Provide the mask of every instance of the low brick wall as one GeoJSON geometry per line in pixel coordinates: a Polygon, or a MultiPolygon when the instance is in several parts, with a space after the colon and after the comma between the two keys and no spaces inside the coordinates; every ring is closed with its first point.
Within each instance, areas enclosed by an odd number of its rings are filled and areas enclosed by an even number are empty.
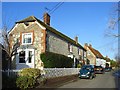
{"type": "Polygon", "coordinates": [[[74,75],[79,73],[80,68],[44,68],[45,74],[45,78],[51,78],[65,76],[74,75]]]}

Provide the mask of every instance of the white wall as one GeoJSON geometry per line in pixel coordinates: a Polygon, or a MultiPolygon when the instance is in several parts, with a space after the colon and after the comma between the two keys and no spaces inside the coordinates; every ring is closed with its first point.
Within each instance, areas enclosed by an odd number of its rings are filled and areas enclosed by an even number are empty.
{"type": "Polygon", "coordinates": [[[96,60],[96,66],[100,66],[100,65],[105,68],[106,64],[106,60],[98,58],[96,60]]]}

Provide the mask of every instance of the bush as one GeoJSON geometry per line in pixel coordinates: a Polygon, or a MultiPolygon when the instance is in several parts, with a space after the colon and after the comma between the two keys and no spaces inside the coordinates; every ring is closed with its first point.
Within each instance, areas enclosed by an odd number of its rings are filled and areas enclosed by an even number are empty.
{"type": "Polygon", "coordinates": [[[54,67],[59,68],[71,68],[73,65],[73,59],[70,58],[64,55],[54,53],[50,52],[44,52],[46,53],[42,53],[40,56],[42,61],[43,61],[45,69],[46,68],[56,68],[54,67]]]}
{"type": "Polygon", "coordinates": [[[40,69],[30,68],[26,68],[22,69],[22,71],[18,74],[21,76],[33,77],[35,79],[39,77],[40,77],[41,70],[40,69]]]}
{"type": "Polygon", "coordinates": [[[81,68],[81,64],[77,64],[77,68],[81,68]]]}
{"type": "Polygon", "coordinates": [[[39,69],[29,68],[26,68],[22,69],[22,70],[19,74],[19,76],[16,81],[17,88],[18,87],[22,89],[32,88],[35,87],[36,84],[39,83],[38,81],[41,75],[41,71],[39,69]]]}
{"type": "Polygon", "coordinates": [[[33,88],[34,87],[36,82],[34,78],[33,77],[23,76],[19,76],[21,77],[17,78],[16,82],[17,86],[18,87],[22,89],[33,88]]]}

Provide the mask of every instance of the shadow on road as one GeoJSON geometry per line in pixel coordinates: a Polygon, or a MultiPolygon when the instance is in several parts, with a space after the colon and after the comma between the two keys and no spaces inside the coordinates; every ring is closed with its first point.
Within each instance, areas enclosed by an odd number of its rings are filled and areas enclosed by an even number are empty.
{"type": "Polygon", "coordinates": [[[120,70],[120,69],[116,71],[113,72],[113,76],[115,77],[114,80],[115,80],[116,90],[120,90],[120,76],[119,78],[118,73],[120,74],[119,72],[120,70]]]}
{"type": "Polygon", "coordinates": [[[116,90],[120,90],[120,78],[116,77],[115,76],[115,80],[116,90]]]}

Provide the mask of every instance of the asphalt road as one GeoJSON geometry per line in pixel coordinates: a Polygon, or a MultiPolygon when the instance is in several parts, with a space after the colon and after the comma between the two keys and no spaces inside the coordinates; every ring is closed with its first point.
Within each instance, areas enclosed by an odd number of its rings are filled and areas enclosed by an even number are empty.
{"type": "MultiPolygon", "coordinates": [[[[96,78],[92,79],[93,80],[85,79],[79,79],[78,77],[78,80],[74,82],[68,83],[61,86],[58,88],[116,88],[120,86],[120,79],[117,78],[112,75],[113,71],[111,72],[107,72],[104,74],[96,74],[96,78]]],[[[116,90],[120,90],[120,88],[118,89],[116,90]]]]}

